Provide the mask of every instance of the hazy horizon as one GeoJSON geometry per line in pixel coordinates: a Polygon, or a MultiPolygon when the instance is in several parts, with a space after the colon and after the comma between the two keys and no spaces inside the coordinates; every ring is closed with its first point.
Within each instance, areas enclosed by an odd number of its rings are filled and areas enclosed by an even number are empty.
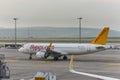
{"type": "MultiPolygon", "coordinates": [[[[28,27],[30,28],[17,28],[17,38],[21,39],[28,38],[78,38],[79,36],[79,28],[75,27],[77,28],[73,27],[75,28],[68,28],[70,27],[66,28],[61,28],[61,27],[59,28],[55,27],[57,28],[48,27],[50,28],[44,27],[30,27],[32,28],[28,27]]],[[[102,29],[96,28],[82,28],[82,37],[96,37],[97,35],[102,29]]],[[[15,34],[14,34],[15,32],[14,31],[16,30],[12,29],[7,29],[3,28],[5,29],[0,29],[0,38],[13,39],[14,39],[15,34]]],[[[112,30],[110,30],[109,37],[120,37],[120,31],[112,30]]]]}

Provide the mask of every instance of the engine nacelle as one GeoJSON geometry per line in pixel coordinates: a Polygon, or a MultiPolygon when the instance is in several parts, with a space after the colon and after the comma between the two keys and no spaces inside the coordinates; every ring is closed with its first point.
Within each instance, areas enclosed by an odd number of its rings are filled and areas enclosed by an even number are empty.
{"type": "Polygon", "coordinates": [[[39,58],[44,58],[45,54],[45,52],[40,52],[42,51],[38,52],[37,51],[36,56],[39,58]]]}

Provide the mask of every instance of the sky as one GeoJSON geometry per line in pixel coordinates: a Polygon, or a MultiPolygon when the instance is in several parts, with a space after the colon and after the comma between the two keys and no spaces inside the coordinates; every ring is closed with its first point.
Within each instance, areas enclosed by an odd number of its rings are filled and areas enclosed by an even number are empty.
{"type": "Polygon", "coordinates": [[[0,28],[14,28],[14,22],[13,18],[18,18],[17,23],[17,27],[31,27],[38,26],[43,27],[41,26],[48,27],[79,27],[79,23],[78,18],[81,17],[82,17],[81,24],[82,22],[82,27],[93,28],[102,28],[105,26],[109,26],[111,29],[118,30],[120,31],[120,0],[0,0],[0,28]]]}

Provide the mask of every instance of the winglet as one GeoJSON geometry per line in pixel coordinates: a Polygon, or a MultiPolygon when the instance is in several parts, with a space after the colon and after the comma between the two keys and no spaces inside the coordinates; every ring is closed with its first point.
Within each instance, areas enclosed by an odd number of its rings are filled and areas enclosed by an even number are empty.
{"type": "Polygon", "coordinates": [[[49,50],[53,49],[52,48],[52,41],[47,48],[49,50]]]}
{"type": "Polygon", "coordinates": [[[52,41],[48,46],[45,53],[44,57],[45,59],[50,56],[50,52],[52,48],[52,41]]]}
{"type": "Polygon", "coordinates": [[[99,34],[91,43],[92,44],[98,44],[105,45],[106,43],[109,31],[109,27],[104,27],[104,28],[99,34]]]}
{"type": "Polygon", "coordinates": [[[69,70],[73,70],[74,64],[74,55],[71,55],[71,58],[69,66],[69,70]]]}

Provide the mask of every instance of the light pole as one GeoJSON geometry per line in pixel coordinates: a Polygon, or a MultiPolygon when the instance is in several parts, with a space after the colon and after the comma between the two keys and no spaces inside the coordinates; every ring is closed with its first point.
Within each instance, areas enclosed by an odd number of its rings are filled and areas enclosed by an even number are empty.
{"type": "Polygon", "coordinates": [[[17,33],[17,29],[16,28],[17,24],[16,23],[18,19],[17,18],[13,18],[14,22],[15,20],[15,47],[16,49],[16,44],[17,40],[16,42],[17,38],[17,34],[16,33],[17,33]]]}
{"type": "Polygon", "coordinates": [[[76,19],[80,20],[79,21],[79,43],[81,43],[81,23],[82,17],[80,17],[76,19]]]}

